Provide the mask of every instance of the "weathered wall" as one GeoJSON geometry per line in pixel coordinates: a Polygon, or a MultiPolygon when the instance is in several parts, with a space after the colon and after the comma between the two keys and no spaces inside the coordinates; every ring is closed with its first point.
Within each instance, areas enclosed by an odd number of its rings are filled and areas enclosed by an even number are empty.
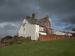
{"type": "Polygon", "coordinates": [[[40,35],[40,36],[39,40],[42,41],[54,40],[56,40],[60,39],[62,39],[60,40],[65,39],[65,35],[57,35],[51,34],[53,35],[40,35]]]}
{"type": "Polygon", "coordinates": [[[31,37],[31,40],[38,40],[39,34],[39,25],[33,24],[31,24],[24,20],[23,23],[23,25],[25,21],[25,23],[24,27],[22,24],[20,30],[19,29],[19,34],[17,35],[25,37],[31,37]]]}
{"type": "Polygon", "coordinates": [[[60,35],[66,35],[66,33],[58,31],[53,31],[53,34],[60,35]]]}

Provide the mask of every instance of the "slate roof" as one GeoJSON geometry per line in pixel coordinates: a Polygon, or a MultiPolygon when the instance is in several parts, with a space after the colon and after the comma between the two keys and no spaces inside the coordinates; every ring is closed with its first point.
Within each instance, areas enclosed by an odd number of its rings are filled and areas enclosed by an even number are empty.
{"type": "Polygon", "coordinates": [[[30,16],[26,16],[26,20],[31,24],[37,24],[41,26],[44,26],[45,21],[46,23],[50,23],[48,16],[45,17],[41,19],[36,19],[34,14],[34,12],[30,18],[30,16]]]}
{"type": "Polygon", "coordinates": [[[27,16],[26,15],[26,20],[31,24],[36,24],[36,19],[31,18],[33,17],[27,16]]]}

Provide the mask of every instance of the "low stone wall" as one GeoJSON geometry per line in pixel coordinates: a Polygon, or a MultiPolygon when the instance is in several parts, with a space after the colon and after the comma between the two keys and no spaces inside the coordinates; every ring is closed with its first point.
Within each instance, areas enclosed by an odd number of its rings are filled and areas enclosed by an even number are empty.
{"type": "Polygon", "coordinates": [[[40,35],[39,40],[43,41],[52,40],[63,39],[65,38],[65,35],[40,35]]]}

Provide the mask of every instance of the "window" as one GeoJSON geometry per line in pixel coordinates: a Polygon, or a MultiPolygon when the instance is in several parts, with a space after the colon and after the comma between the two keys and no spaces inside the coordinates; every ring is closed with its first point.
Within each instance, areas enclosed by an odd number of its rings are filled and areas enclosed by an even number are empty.
{"type": "Polygon", "coordinates": [[[25,31],[25,27],[23,30],[25,31]]]}
{"type": "Polygon", "coordinates": [[[24,23],[23,26],[24,27],[26,23],[24,23]]]}

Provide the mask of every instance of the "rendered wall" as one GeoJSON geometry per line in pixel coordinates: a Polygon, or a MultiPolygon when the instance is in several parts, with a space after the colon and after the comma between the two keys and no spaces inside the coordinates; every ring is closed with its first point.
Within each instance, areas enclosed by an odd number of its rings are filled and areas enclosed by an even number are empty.
{"type": "Polygon", "coordinates": [[[19,35],[18,33],[19,37],[21,36],[26,38],[27,37],[31,37],[31,40],[38,40],[39,36],[39,25],[33,24],[28,23],[25,19],[23,22],[23,25],[25,22],[25,26],[21,25],[21,27],[19,31],[19,35]]]}

